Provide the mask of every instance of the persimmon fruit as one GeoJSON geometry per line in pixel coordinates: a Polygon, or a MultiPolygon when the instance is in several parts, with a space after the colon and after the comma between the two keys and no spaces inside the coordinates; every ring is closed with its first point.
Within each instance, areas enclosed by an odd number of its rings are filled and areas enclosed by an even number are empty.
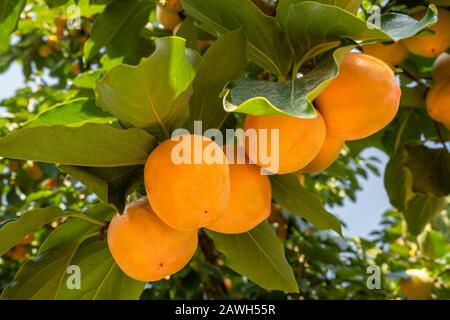
{"type": "Polygon", "coordinates": [[[368,54],[381,60],[390,65],[395,66],[400,64],[409,56],[409,52],[400,40],[391,44],[387,44],[379,43],[364,45],[363,48],[364,53],[368,54]]]}
{"type": "Polygon", "coordinates": [[[155,214],[146,198],[141,198],[127,205],[123,214],[116,214],[112,219],[108,229],[107,238],[109,248],[114,259],[123,272],[132,278],[141,281],[156,281],[173,274],[177,272],[187,265],[196,251],[198,240],[196,231],[182,231],[174,229],[167,225],[155,214]]]}
{"type": "Polygon", "coordinates": [[[401,279],[400,284],[403,293],[408,299],[413,300],[423,300],[428,299],[432,291],[433,285],[432,279],[425,270],[419,269],[410,269],[405,271],[409,278],[410,279],[401,279]]]}
{"type": "Polygon", "coordinates": [[[444,124],[449,127],[450,123],[450,77],[449,77],[436,83],[429,91],[426,98],[427,110],[430,117],[436,121],[444,124]]]}
{"type": "Polygon", "coordinates": [[[339,74],[316,99],[316,106],[324,118],[327,129],[327,134],[345,140],[356,140],[365,138],[381,130],[391,122],[397,113],[400,104],[401,90],[393,71],[386,63],[374,57],[365,54],[351,53],[341,62],[339,74]]]}
{"type": "Polygon", "coordinates": [[[219,219],[205,226],[206,228],[220,233],[231,234],[235,234],[247,232],[269,217],[271,210],[271,186],[270,181],[267,175],[262,175],[259,167],[253,164],[245,163],[237,163],[234,161],[229,166],[231,187],[229,203],[225,212],[219,219]]]}
{"type": "MultiPolygon", "coordinates": [[[[438,22],[434,24],[431,28],[435,33],[433,34],[427,34],[417,35],[407,39],[403,40],[403,42],[408,51],[416,55],[429,58],[435,57],[447,50],[450,46],[450,12],[446,9],[442,7],[438,7],[438,22]]],[[[418,20],[425,15],[425,11],[417,13],[412,17],[418,20]]]]}
{"type": "Polygon", "coordinates": [[[165,29],[173,31],[180,23],[181,19],[177,12],[171,11],[166,9],[160,5],[157,5],[156,9],[156,13],[157,19],[165,29]]]}
{"type": "Polygon", "coordinates": [[[209,138],[197,135],[181,135],[178,142],[170,139],[165,141],[155,148],[146,161],[144,172],[145,185],[149,201],[156,214],[167,224],[176,229],[189,231],[198,229],[218,219],[226,210],[228,204],[230,192],[230,184],[229,167],[225,154],[217,144],[209,138]],[[177,153],[177,145],[186,143],[186,148],[190,148],[189,160],[184,163],[177,163],[172,157],[172,152],[177,153]],[[207,152],[216,158],[216,161],[208,161],[207,156],[197,154],[207,152]],[[202,157],[197,162],[194,157],[202,157]]]}
{"type": "Polygon", "coordinates": [[[450,54],[446,53],[442,53],[442,54],[438,56],[433,65],[432,73],[434,81],[438,82],[445,79],[446,78],[450,77],[450,54]]]}
{"type": "Polygon", "coordinates": [[[254,129],[256,132],[255,146],[251,146],[247,138],[245,150],[250,159],[261,167],[270,171],[270,165],[263,158],[263,154],[267,154],[273,161],[274,155],[278,150],[279,163],[278,168],[274,173],[283,174],[296,172],[308,164],[318,153],[324,142],[326,134],[326,129],[324,121],[321,115],[317,111],[317,117],[308,119],[298,118],[289,116],[279,115],[258,116],[248,115],[245,120],[244,125],[244,130],[254,129]],[[263,129],[267,130],[267,151],[262,148],[260,133],[264,133],[263,129]],[[276,139],[272,129],[278,129],[279,137],[278,142],[276,139]],[[251,150],[253,147],[257,151],[252,154],[251,150]]]}
{"type": "Polygon", "coordinates": [[[314,173],[322,171],[328,168],[338,157],[345,143],[342,139],[327,135],[324,143],[318,154],[316,156],[308,165],[301,170],[303,172],[310,173],[314,173]]]}

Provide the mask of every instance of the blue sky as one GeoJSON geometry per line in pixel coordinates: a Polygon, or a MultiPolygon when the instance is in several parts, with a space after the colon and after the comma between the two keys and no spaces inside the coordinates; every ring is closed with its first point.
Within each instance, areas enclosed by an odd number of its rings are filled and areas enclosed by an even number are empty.
{"type": "MultiPolygon", "coordinates": [[[[347,229],[344,229],[344,236],[367,236],[373,230],[378,229],[382,213],[390,208],[389,201],[383,183],[383,173],[380,177],[370,174],[368,180],[361,180],[363,191],[357,194],[357,202],[353,203],[347,199],[343,207],[337,207],[330,210],[339,216],[347,225],[347,229]]],[[[24,86],[24,79],[21,72],[21,67],[17,64],[13,64],[7,72],[0,75],[0,100],[14,95],[15,90],[24,86]]],[[[388,161],[387,156],[377,149],[369,149],[364,151],[364,156],[376,156],[381,160],[380,169],[383,169],[388,161]]]]}

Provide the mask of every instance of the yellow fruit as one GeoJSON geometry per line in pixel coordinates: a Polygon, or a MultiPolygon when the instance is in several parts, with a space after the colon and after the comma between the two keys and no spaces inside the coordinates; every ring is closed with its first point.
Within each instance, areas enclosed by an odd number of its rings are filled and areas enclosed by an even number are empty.
{"type": "Polygon", "coordinates": [[[401,41],[390,44],[384,44],[380,43],[365,45],[363,47],[363,51],[367,54],[377,58],[383,61],[388,64],[395,66],[401,63],[408,57],[409,53],[408,51],[401,41]]]}
{"type": "Polygon", "coordinates": [[[426,271],[419,269],[410,269],[406,271],[406,272],[410,278],[408,279],[401,279],[400,284],[403,293],[408,299],[413,300],[423,300],[428,299],[432,291],[433,286],[433,282],[431,278],[426,271]]]}
{"type": "Polygon", "coordinates": [[[231,186],[230,197],[227,209],[223,215],[217,220],[205,226],[206,228],[220,233],[233,234],[243,233],[252,229],[269,217],[271,210],[271,186],[270,181],[267,175],[261,175],[259,166],[251,164],[246,163],[242,164],[234,163],[229,165],[231,186]]]}
{"type": "Polygon", "coordinates": [[[228,204],[230,192],[230,184],[229,167],[225,155],[220,147],[208,138],[196,135],[181,135],[179,141],[167,140],[154,149],[146,162],[144,173],[146,189],[150,204],[158,216],[167,224],[176,229],[183,230],[195,230],[213,222],[225,213],[228,204]],[[178,155],[187,156],[185,163],[178,163],[173,159],[178,155]],[[215,159],[207,159],[210,153],[215,159]],[[189,150],[180,151],[182,146],[189,150]]]}
{"type": "MultiPolygon", "coordinates": [[[[450,46],[450,13],[444,7],[438,7],[438,22],[430,28],[436,33],[416,36],[403,40],[405,47],[412,53],[421,56],[430,58],[435,57],[447,50],[450,46]]],[[[425,12],[420,12],[412,17],[418,20],[424,16],[425,12]]]]}
{"type": "Polygon", "coordinates": [[[327,134],[345,140],[356,140],[368,137],[382,129],[392,121],[398,110],[400,102],[401,90],[394,74],[390,67],[382,61],[369,55],[354,53],[350,53],[341,64],[339,74],[316,99],[316,106],[324,118],[327,128],[327,134]]]}
{"type": "Polygon", "coordinates": [[[436,83],[430,90],[427,95],[427,100],[426,98],[427,106],[427,111],[431,118],[446,125],[450,125],[450,77],[449,77],[436,83]]]}
{"type": "Polygon", "coordinates": [[[255,163],[273,173],[283,174],[296,172],[308,164],[318,153],[324,142],[326,134],[326,129],[325,124],[321,115],[318,113],[317,117],[310,119],[302,119],[286,116],[256,116],[248,115],[245,120],[244,127],[246,132],[253,128],[256,132],[255,146],[250,145],[249,139],[246,139],[246,151],[248,156],[255,163]],[[269,156],[274,161],[278,157],[278,170],[271,168],[274,163],[269,163],[264,159],[265,155],[269,156]],[[264,143],[260,136],[266,137],[267,145],[267,150],[263,147],[264,143]],[[276,140],[276,133],[271,129],[278,129],[279,137],[279,141],[276,140]],[[267,129],[267,138],[264,133],[263,129],[267,129]],[[256,152],[252,154],[252,147],[256,152]]]}
{"type": "Polygon", "coordinates": [[[40,57],[44,58],[48,57],[51,53],[51,50],[49,46],[47,45],[41,45],[38,49],[38,53],[40,57]]]}
{"type": "Polygon", "coordinates": [[[56,51],[60,49],[60,40],[57,35],[49,35],[46,44],[54,51],[56,51]]]}
{"type": "Polygon", "coordinates": [[[156,12],[157,20],[161,23],[163,27],[169,30],[174,30],[176,27],[181,21],[180,17],[179,16],[176,12],[170,11],[165,9],[159,5],[156,8],[156,12]]]}
{"type": "Polygon", "coordinates": [[[197,232],[188,232],[176,230],[168,226],[161,221],[153,211],[146,198],[137,200],[126,207],[123,215],[116,214],[113,218],[109,226],[107,236],[109,248],[114,259],[123,272],[134,279],[141,281],[156,281],[173,274],[177,272],[187,265],[197,249],[197,232]]]}
{"type": "Polygon", "coordinates": [[[450,54],[446,53],[442,53],[435,61],[433,65],[433,79],[437,82],[443,80],[448,77],[450,77],[450,54]]]}
{"type": "Polygon", "coordinates": [[[314,173],[322,171],[328,168],[338,157],[345,143],[345,141],[339,138],[332,137],[327,135],[327,136],[323,145],[319,152],[316,156],[306,167],[302,169],[302,172],[310,173],[314,173]]]}

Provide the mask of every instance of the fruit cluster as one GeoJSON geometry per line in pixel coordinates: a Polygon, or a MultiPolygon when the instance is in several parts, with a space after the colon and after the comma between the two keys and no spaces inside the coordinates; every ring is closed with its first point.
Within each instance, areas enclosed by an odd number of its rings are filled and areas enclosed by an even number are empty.
{"type": "MultiPolygon", "coordinates": [[[[268,144],[267,148],[269,152],[265,157],[272,157],[276,151],[279,164],[276,174],[320,172],[330,166],[338,157],[345,141],[363,139],[381,130],[391,122],[397,113],[400,104],[401,90],[391,66],[401,63],[410,52],[424,56],[437,56],[450,47],[450,37],[446,36],[450,21],[450,12],[439,8],[439,22],[432,27],[436,33],[417,36],[388,46],[381,44],[364,46],[365,53],[349,53],[341,63],[339,73],[314,101],[316,116],[308,119],[282,115],[247,116],[244,122],[244,130],[256,130],[256,139],[251,146],[249,138],[245,142],[245,163],[236,162],[229,154],[228,149],[234,150],[233,157],[244,152],[240,147],[222,148],[209,138],[197,135],[183,135],[177,140],[167,140],[158,145],[150,155],[145,165],[144,175],[147,197],[130,203],[123,214],[114,216],[108,229],[108,242],[111,253],[122,270],[133,278],[144,281],[155,281],[176,273],[188,263],[197,249],[197,229],[204,228],[221,233],[234,234],[249,231],[267,218],[271,210],[271,185],[268,177],[261,174],[261,169],[270,170],[262,155],[259,131],[264,130],[268,144]],[[173,158],[181,141],[187,142],[189,154],[187,163],[174,163],[173,158]],[[213,162],[197,158],[196,146],[214,157],[213,162]],[[272,135],[272,129],[278,129],[278,138],[272,135]]],[[[444,54],[435,62],[434,77],[437,83],[428,94],[428,110],[433,119],[450,125],[450,114],[445,102],[450,96],[450,55],[444,54]]],[[[172,30],[181,21],[175,19],[182,8],[179,1],[167,1],[162,5],[158,5],[160,23],[172,30]],[[160,13],[173,14],[173,23],[165,22],[160,13]]]]}

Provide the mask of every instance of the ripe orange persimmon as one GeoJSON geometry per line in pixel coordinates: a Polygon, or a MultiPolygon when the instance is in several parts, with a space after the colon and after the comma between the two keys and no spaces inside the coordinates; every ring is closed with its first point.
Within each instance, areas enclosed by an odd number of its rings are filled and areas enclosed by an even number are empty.
{"type": "Polygon", "coordinates": [[[175,12],[179,12],[182,11],[182,4],[181,0],[164,0],[160,2],[160,4],[164,9],[175,12]]]}
{"type": "Polygon", "coordinates": [[[161,23],[163,27],[169,30],[174,30],[176,27],[181,21],[181,20],[177,12],[167,10],[163,7],[159,5],[156,8],[156,12],[157,20],[161,23]]]}
{"type": "Polygon", "coordinates": [[[268,218],[271,212],[271,186],[270,181],[267,175],[262,175],[259,167],[253,164],[246,163],[240,164],[235,161],[229,165],[231,187],[230,198],[226,212],[217,220],[205,226],[206,228],[220,233],[235,234],[247,232],[255,227],[264,220],[268,218]]]}
{"type": "Polygon", "coordinates": [[[427,100],[426,98],[427,106],[427,111],[431,118],[446,125],[450,125],[450,77],[449,77],[436,83],[430,90],[427,95],[427,100]]]}
{"type": "Polygon", "coordinates": [[[368,54],[381,60],[388,64],[395,66],[403,62],[408,56],[409,52],[400,40],[391,44],[384,44],[380,43],[364,45],[363,48],[364,53],[368,54]]]}
{"type": "MultiPolygon", "coordinates": [[[[446,9],[442,7],[438,7],[438,22],[430,28],[436,33],[430,34],[419,35],[403,40],[405,47],[412,53],[421,56],[430,58],[435,57],[447,50],[450,46],[450,12],[446,9]]],[[[418,19],[422,18],[426,12],[421,12],[413,16],[413,18],[418,19]]]]}
{"type": "Polygon", "coordinates": [[[433,79],[437,82],[442,80],[448,77],[450,77],[450,54],[446,53],[442,53],[435,61],[433,65],[433,69],[432,73],[433,75],[433,79]]]}
{"type": "Polygon", "coordinates": [[[316,156],[306,167],[301,170],[302,172],[311,173],[319,172],[324,170],[330,166],[338,157],[344,145],[345,141],[339,138],[327,135],[327,136],[323,145],[319,152],[316,156]]]}
{"type": "Polygon", "coordinates": [[[283,174],[295,172],[299,170],[309,163],[318,153],[324,142],[326,134],[326,129],[324,121],[321,115],[317,112],[317,118],[303,119],[282,115],[256,116],[248,115],[245,120],[244,124],[244,128],[246,132],[250,129],[256,130],[255,146],[251,146],[247,138],[245,150],[253,162],[273,173],[283,174]],[[271,165],[264,160],[264,155],[270,156],[273,161],[276,155],[278,149],[278,170],[270,170],[271,165]],[[262,143],[260,135],[265,128],[267,131],[267,150],[261,147],[262,143]],[[279,141],[276,141],[271,129],[279,129],[279,141]],[[251,149],[256,148],[256,154],[252,154],[251,149]]]}
{"type": "Polygon", "coordinates": [[[327,128],[327,134],[345,140],[355,140],[365,138],[377,132],[389,124],[395,116],[398,110],[400,102],[401,89],[391,68],[384,62],[374,57],[365,54],[351,53],[341,62],[339,74],[316,99],[316,106],[324,118],[327,128]]]}
{"type": "Polygon", "coordinates": [[[410,269],[405,272],[411,278],[407,279],[401,279],[400,284],[403,293],[408,299],[413,300],[423,300],[428,299],[430,295],[433,287],[433,282],[431,278],[425,270],[417,269],[410,269]]]}
{"type": "Polygon", "coordinates": [[[31,162],[27,164],[27,173],[30,178],[34,180],[40,180],[44,175],[44,173],[40,167],[40,166],[34,163],[31,162]]]}
{"type": "Polygon", "coordinates": [[[178,137],[180,141],[167,140],[154,149],[150,155],[145,165],[144,176],[148,199],[154,211],[165,223],[176,229],[183,230],[195,230],[217,220],[226,210],[228,204],[230,192],[230,184],[229,167],[224,153],[221,148],[210,139],[197,135],[183,135],[178,137]],[[185,161],[174,161],[174,157],[179,155],[185,157],[185,161]],[[208,159],[206,155],[211,155],[216,159],[208,159]],[[180,150],[184,146],[185,150],[180,150]]]}
{"type": "Polygon", "coordinates": [[[26,257],[26,247],[23,245],[19,244],[10,250],[6,255],[7,256],[13,260],[17,261],[21,261],[25,259],[26,257]]]}
{"type": "Polygon", "coordinates": [[[135,201],[128,205],[122,215],[116,214],[113,218],[109,226],[107,236],[109,248],[114,259],[123,272],[134,279],[142,281],[156,281],[173,274],[182,269],[190,260],[196,251],[198,239],[196,231],[189,232],[176,230],[163,223],[153,211],[146,198],[135,201]]]}
{"type": "Polygon", "coordinates": [[[34,234],[30,234],[26,236],[18,243],[21,245],[28,245],[32,243],[35,239],[34,234]]]}

